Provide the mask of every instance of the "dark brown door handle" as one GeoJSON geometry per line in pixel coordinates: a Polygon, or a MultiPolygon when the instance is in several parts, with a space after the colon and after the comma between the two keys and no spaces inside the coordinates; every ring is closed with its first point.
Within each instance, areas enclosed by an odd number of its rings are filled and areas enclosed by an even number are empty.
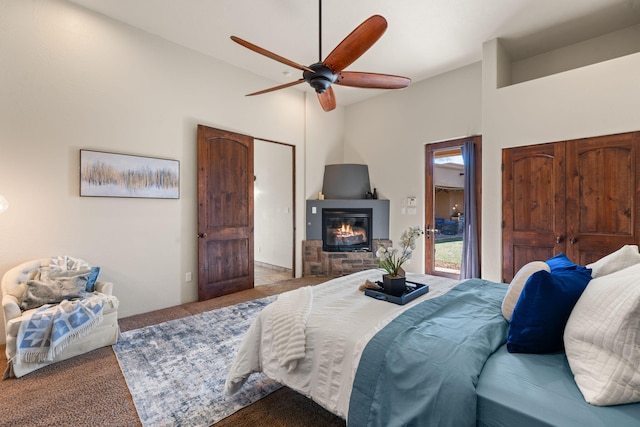
{"type": "Polygon", "coordinates": [[[570,238],[569,243],[573,245],[574,244],[578,241],[577,240],[575,237],[571,237],[573,238],[570,238]]]}
{"type": "Polygon", "coordinates": [[[562,237],[560,236],[556,236],[555,239],[556,244],[558,244],[562,242],[562,237]]]}
{"type": "Polygon", "coordinates": [[[207,233],[199,233],[198,232],[197,237],[203,239],[201,238],[205,238],[207,237],[207,233]]]}

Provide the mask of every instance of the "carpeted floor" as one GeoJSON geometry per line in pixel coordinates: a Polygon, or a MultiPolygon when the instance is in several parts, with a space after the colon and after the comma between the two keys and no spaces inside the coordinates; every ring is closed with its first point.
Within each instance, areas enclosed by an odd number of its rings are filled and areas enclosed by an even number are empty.
{"type": "MultiPolygon", "coordinates": [[[[111,347],[107,347],[40,369],[21,378],[0,381],[0,425],[49,426],[141,426],[130,394],[111,347]]],[[[300,426],[345,427],[345,421],[330,413],[312,401],[287,388],[283,387],[265,398],[216,423],[216,427],[233,427],[266,426],[295,427],[300,426]]],[[[321,278],[306,278],[289,280],[201,302],[195,302],[121,319],[119,323],[122,331],[130,330],[219,308],[254,299],[276,294],[303,286],[316,284],[326,280],[321,278]]],[[[0,372],[4,372],[6,365],[5,349],[3,344],[0,348],[0,372]]]]}

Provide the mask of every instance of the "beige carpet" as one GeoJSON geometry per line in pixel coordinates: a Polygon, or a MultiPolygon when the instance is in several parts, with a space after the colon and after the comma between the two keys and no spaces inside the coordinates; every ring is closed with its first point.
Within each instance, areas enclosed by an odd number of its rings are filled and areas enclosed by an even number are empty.
{"type": "MultiPolygon", "coordinates": [[[[141,426],[131,397],[111,347],[106,347],[41,369],[18,379],[0,380],[0,425],[25,426],[141,426]]],[[[221,427],[277,426],[286,427],[302,426],[345,427],[344,420],[328,412],[312,401],[285,387],[214,425],[221,427]]],[[[134,329],[211,310],[309,285],[320,283],[327,279],[315,278],[304,278],[268,285],[202,302],[191,303],[121,319],[119,323],[122,331],[134,329]]],[[[4,372],[6,366],[5,345],[0,347],[0,372],[4,372]]]]}

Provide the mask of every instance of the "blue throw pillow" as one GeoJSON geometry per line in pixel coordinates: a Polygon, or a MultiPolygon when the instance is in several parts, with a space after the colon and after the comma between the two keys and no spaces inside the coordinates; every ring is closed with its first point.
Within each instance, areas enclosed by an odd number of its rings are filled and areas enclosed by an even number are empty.
{"type": "Polygon", "coordinates": [[[561,253],[545,261],[549,266],[552,273],[559,271],[568,270],[582,270],[586,268],[586,267],[578,265],[572,262],[564,253],[561,253]]]}
{"type": "Polygon", "coordinates": [[[87,279],[86,290],[88,292],[94,292],[95,290],[95,284],[97,280],[98,276],[100,272],[100,267],[92,267],[89,275],[87,279]]]}
{"type": "Polygon", "coordinates": [[[577,265],[581,268],[574,270],[556,270],[556,272],[539,271],[533,274],[527,281],[513,311],[507,341],[507,350],[512,353],[534,353],[538,354],[562,351],[564,347],[563,340],[564,329],[573,308],[591,279],[591,270],[577,265]]]}

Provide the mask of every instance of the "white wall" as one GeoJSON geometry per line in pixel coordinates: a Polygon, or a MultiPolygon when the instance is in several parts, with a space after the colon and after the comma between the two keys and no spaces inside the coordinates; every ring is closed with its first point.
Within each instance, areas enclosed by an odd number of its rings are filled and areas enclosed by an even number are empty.
{"type": "MultiPolygon", "coordinates": [[[[518,84],[496,89],[496,85],[507,61],[497,39],[484,43],[483,52],[483,200],[482,227],[483,231],[482,254],[501,254],[501,226],[502,206],[500,165],[502,148],[558,141],[640,130],[640,109],[637,104],[640,97],[640,81],[637,76],[640,65],[640,53],[633,54],[518,84]],[[502,64],[502,68],[498,68],[496,64],[502,64]]],[[[482,256],[482,276],[490,280],[501,280],[501,256],[482,256]]]]}
{"type": "MultiPolygon", "coordinates": [[[[345,163],[368,163],[372,188],[377,188],[380,199],[390,199],[390,239],[396,241],[408,226],[425,225],[424,213],[425,195],[424,177],[425,163],[425,144],[445,140],[481,134],[481,64],[477,63],[412,85],[408,89],[387,92],[370,100],[346,107],[345,163]],[[409,196],[417,196],[417,215],[400,214],[404,199],[409,196]]],[[[424,272],[424,239],[420,239],[411,264],[406,266],[408,271],[424,272]]]]}
{"type": "Polygon", "coordinates": [[[254,174],[256,178],[254,182],[254,260],[276,266],[293,269],[293,172],[292,157],[293,147],[255,139],[254,144],[254,174]]]}
{"type": "Polygon", "coordinates": [[[571,45],[517,61],[511,63],[511,83],[519,83],[534,79],[606,61],[612,59],[640,52],[640,23],[633,26],[571,45]]]}
{"type": "MultiPolygon", "coordinates": [[[[121,301],[120,316],[126,316],[197,299],[197,282],[184,282],[185,272],[197,272],[197,246],[196,125],[202,124],[296,145],[296,271],[301,272],[301,244],[305,231],[304,201],[320,192],[325,163],[368,163],[372,182],[382,198],[391,199],[391,238],[397,240],[406,226],[424,224],[424,144],[478,134],[483,134],[483,255],[483,277],[499,281],[501,244],[501,184],[500,167],[501,149],[507,147],[636,130],[640,129],[639,53],[496,90],[497,81],[504,83],[509,63],[496,40],[485,43],[481,62],[417,83],[402,91],[390,91],[361,103],[325,114],[314,97],[291,88],[258,97],[245,98],[246,92],[275,85],[266,80],[60,0],[0,1],[0,193],[8,198],[11,208],[0,216],[0,275],[21,261],[58,254],[75,255],[103,267],[102,279],[115,282],[115,292],[121,301]],[[179,200],[79,198],[79,152],[81,148],[177,159],[181,166],[181,194],[179,200]],[[400,215],[401,204],[407,195],[418,197],[418,215],[400,215]]],[[[424,255],[420,246],[408,271],[423,271],[424,255]]]]}
{"type": "MultiPolygon", "coordinates": [[[[27,260],[59,254],[75,255],[102,267],[101,279],[112,281],[120,301],[120,317],[196,300],[197,282],[185,282],[186,271],[197,277],[197,243],[196,126],[202,124],[297,145],[297,230],[304,230],[305,140],[322,140],[306,124],[317,116],[306,106],[304,93],[290,88],[260,97],[245,98],[246,92],[275,84],[259,77],[63,1],[51,0],[0,1],[0,8],[0,193],[7,197],[11,208],[0,216],[0,277],[10,267],[27,260]],[[83,148],[180,160],[181,184],[180,200],[164,200],[79,197],[79,150],[83,148]]],[[[304,232],[297,235],[298,272],[301,268],[300,250],[304,232]]]]}
{"type": "MultiPolygon", "coordinates": [[[[323,112],[315,94],[307,94],[306,102],[307,108],[307,124],[306,133],[307,137],[305,167],[306,188],[305,199],[317,199],[318,192],[322,191],[324,172],[324,166],[328,164],[337,164],[344,163],[344,143],[343,138],[345,130],[345,108],[340,106],[330,112],[323,112]]],[[[335,87],[336,98],[340,96],[341,87],[335,87]]]]}
{"type": "MultiPolygon", "coordinates": [[[[640,130],[640,114],[636,101],[640,98],[640,86],[637,74],[640,64],[640,54],[636,53],[512,85],[512,62],[496,39],[483,45],[483,61],[415,84],[403,91],[388,93],[346,108],[345,162],[360,162],[369,164],[372,187],[377,187],[380,197],[391,199],[391,239],[396,239],[407,226],[424,223],[424,144],[478,134],[483,136],[482,227],[482,277],[501,282],[501,158],[502,148],[640,130]],[[400,215],[403,199],[410,195],[418,196],[418,216],[400,215]]],[[[421,245],[408,271],[424,271],[424,256],[421,245]]],[[[636,36],[635,28],[598,39],[599,44],[625,36],[633,40],[636,36]]],[[[585,56],[584,43],[579,43],[574,47],[561,48],[563,55],[585,56]]],[[[534,64],[533,59],[528,63],[539,70],[546,69],[543,64],[534,64]]],[[[538,61],[546,61],[554,52],[539,56],[538,61]]],[[[584,60],[578,59],[564,63],[579,63],[584,60]]]]}

